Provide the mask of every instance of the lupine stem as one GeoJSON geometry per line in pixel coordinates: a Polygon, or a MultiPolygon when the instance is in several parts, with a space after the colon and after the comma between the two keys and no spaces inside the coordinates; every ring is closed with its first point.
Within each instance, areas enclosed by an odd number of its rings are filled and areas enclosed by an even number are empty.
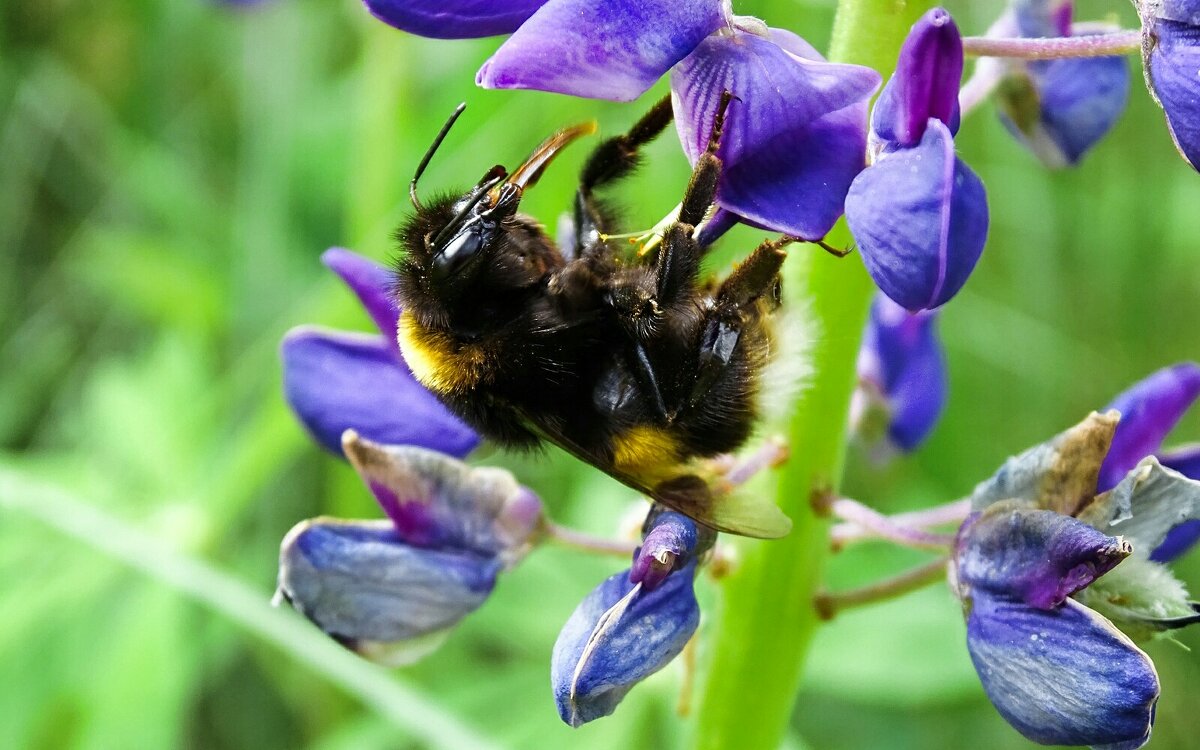
{"type": "MultiPolygon", "coordinates": [[[[857,501],[846,498],[836,498],[829,502],[829,512],[838,519],[849,522],[863,529],[873,536],[889,540],[901,545],[918,549],[944,550],[949,548],[955,537],[951,534],[943,534],[927,531],[917,526],[895,523],[892,519],[857,501]]],[[[835,534],[832,538],[834,548],[839,549],[845,539],[839,540],[835,534]]]]}
{"type": "Polygon", "coordinates": [[[629,558],[638,546],[634,541],[595,536],[581,531],[545,520],[542,525],[542,530],[547,538],[570,547],[594,553],[612,555],[629,558]]]}
{"type": "MultiPolygon", "coordinates": [[[[896,527],[908,530],[925,530],[931,527],[949,524],[960,525],[970,512],[970,499],[957,501],[944,505],[923,510],[880,517],[890,530],[896,527]]],[[[889,533],[879,534],[875,524],[862,523],[838,513],[837,508],[831,508],[831,513],[847,522],[837,524],[831,531],[831,540],[835,549],[840,549],[853,542],[876,537],[892,538],[889,533]]],[[[867,508],[869,512],[878,515],[874,510],[867,508]]]]}
{"type": "MultiPolygon", "coordinates": [[[[776,541],[742,543],[739,565],[721,581],[722,599],[710,628],[709,663],[700,695],[693,745],[697,748],[777,749],[791,714],[807,650],[819,619],[813,605],[828,548],[828,522],[815,514],[809,503],[814,492],[835,491],[841,475],[850,398],[855,382],[855,362],[873,288],[860,261],[853,257],[837,259],[820,252],[794,252],[785,267],[785,295],[810,313],[817,336],[812,348],[812,378],[786,420],[792,456],[780,472],[776,499],[795,524],[790,536],[776,541]]],[[[894,67],[899,48],[914,20],[932,3],[897,0],[840,0],[830,54],[831,60],[867,64],[887,75],[894,67]]],[[[848,244],[842,227],[831,240],[835,244],[848,244]]]]}
{"type": "Polygon", "coordinates": [[[928,585],[944,578],[949,557],[940,557],[890,578],[860,588],[834,593],[822,592],[815,597],[814,604],[821,618],[825,620],[833,619],[840,611],[897,597],[928,585]]]}
{"type": "Polygon", "coordinates": [[[1127,54],[1141,49],[1142,39],[1141,30],[1124,30],[1112,33],[1065,37],[1017,38],[964,37],[963,42],[964,53],[970,56],[1005,57],[1027,59],[1053,59],[1110,56],[1127,54]]]}

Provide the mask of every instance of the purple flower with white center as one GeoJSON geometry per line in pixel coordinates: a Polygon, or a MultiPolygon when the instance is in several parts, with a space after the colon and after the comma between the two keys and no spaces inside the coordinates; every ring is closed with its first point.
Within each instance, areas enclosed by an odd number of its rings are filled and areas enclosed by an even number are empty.
{"type": "Polygon", "coordinates": [[[352,289],[382,335],[373,335],[332,331],[309,326],[295,328],[286,335],[281,348],[285,398],[307,430],[326,449],[340,454],[343,431],[351,429],[379,443],[417,445],[462,458],[481,442],[476,433],[446,409],[426,388],[416,381],[400,353],[395,331],[399,314],[392,292],[393,276],[385,267],[346,250],[335,248],[324,253],[321,260],[352,289]]]}
{"type": "Polygon", "coordinates": [[[947,386],[945,357],[936,331],[937,312],[928,311],[912,314],[881,294],[877,294],[873,303],[857,363],[859,383],[851,408],[851,423],[858,437],[869,443],[882,443],[884,456],[892,451],[909,452],[916,449],[932,430],[945,406],[947,386]]]}
{"type": "Polygon", "coordinates": [[[610,576],[583,600],[565,624],[555,644],[551,666],[551,680],[559,713],[564,722],[576,727],[612,713],[631,687],[664,667],[681,652],[698,627],[699,611],[693,588],[699,557],[713,544],[713,533],[702,533],[691,519],[672,511],[652,511],[647,521],[642,545],[634,555],[632,569],[610,576]]]}
{"type": "Polygon", "coordinates": [[[961,34],[945,9],[936,8],[926,13],[914,26],[902,47],[896,72],[884,88],[872,114],[869,152],[872,162],[852,183],[845,204],[847,220],[871,277],[884,294],[909,311],[932,309],[946,303],[963,285],[982,253],[987,234],[988,214],[984,184],[955,154],[953,138],[959,119],[957,94],[963,67],[961,34]]]}
{"type": "Polygon", "coordinates": [[[453,626],[484,603],[494,587],[498,574],[523,558],[542,524],[542,506],[537,497],[502,469],[470,467],[451,457],[421,447],[380,445],[347,431],[342,440],[345,453],[390,519],[383,521],[346,521],[324,517],[300,522],[285,538],[281,546],[278,596],[339,642],[373,660],[395,666],[413,661],[439,645],[453,626]]]}
{"type": "Polygon", "coordinates": [[[1142,23],[1142,53],[1145,76],[1152,95],[1164,110],[1171,135],[1179,152],[1195,169],[1200,170],[1200,75],[1196,75],[1200,68],[1200,0],[1136,0],[1142,23]]]}
{"type": "MultiPolygon", "coordinates": [[[[1056,168],[1076,165],[1084,154],[1111,130],[1123,112],[1128,98],[1130,72],[1123,56],[1028,61],[993,59],[980,60],[979,66],[1000,66],[1004,77],[998,92],[997,103],[1001,119],[1008,129],[1048,167],[1056,168]]],[[[1072,33],[1072,3],[1043,0],[1017,0],[989,31],[989,36],[1013,36],[1027,38],[1071,37],[1072,33]]]]}
{"type": "Polygon", "coordinates": [[[1148,742],[1160,685],[1152,661],[1134,643],[1200,620],[1199,611],[1167,569],[1147,557],[1181,520],[1200,516],[1200,484],[1145,456],[1124,468],[1101,469],[1111,460],[1121,462],[1164,434],[1168,404],[1180,402],[1179,372],[1162,371],[1117,399],[1130,410],[1128,426],[1117,411],[1093,415],[1055,438],[1008,460],[993,477],[978,486],[971,497],[972,512],[957,533],[950,576],[967,618],[967,645],[986,692],[1003,717],[1026,737],[1040,743],[1135,749],[1148,742]],[[1098,481],[1113,478],[1120,471],[1116,486],[1097,494],[1098,481]]]}

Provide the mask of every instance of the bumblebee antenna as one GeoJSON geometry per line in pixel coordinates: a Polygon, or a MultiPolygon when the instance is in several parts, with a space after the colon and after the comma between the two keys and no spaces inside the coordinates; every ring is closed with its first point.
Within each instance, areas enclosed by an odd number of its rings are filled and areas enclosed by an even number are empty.
{"type": "Polygon", "coordinates": [[[466,107],[466,103],[462,102],[458,105],[442,127],[420,162],[410,183],[409,190],[410,203],[418,210],[423,209],[416,192],[418,181],[427,167],[431,159],[442,143],[450,130],[466,107]]]}

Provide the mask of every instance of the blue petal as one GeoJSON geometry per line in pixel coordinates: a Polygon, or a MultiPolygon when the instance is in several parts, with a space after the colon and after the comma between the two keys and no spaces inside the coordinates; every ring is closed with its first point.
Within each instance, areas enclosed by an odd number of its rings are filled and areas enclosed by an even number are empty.
{"type": "Polygon", "coordinates": [[[1200,394],[1200,364],[1185,362],[1159,370],[1118,395],[1107,408],[1120,412],[1121,418],[1098,479],[1098,491],[1105,491],[1113,487],[1143,458],[1157,452],[1163,440],[1200,394]]]}
{"type": "Polygon", "coordinates": [[[427,389],[417,383],[391,344],[382,337],[331,332],[302,326],[287,333],[281,348],[285,398],[302,423],[320,444],[332,452],[340,453],[342,432],[350,428],[380,443],[418,445],[458,456],[468,454],[479,442],[479,437],[445,408],[427,389]]]}
{"type": "Polygon", "coordinates": [[[1155,550],[1162,544],[1171,529],[1186,521],[1200,519],[1200,482],[1162,466],[1154,456],[1148,456],[1129,472],[1112,490],[1097,497],[1095,502],[1079,513],[1079,517],[1106,533],[1120,534],[1138,548],[1147,551],[1155,550]]]}
{"type": "Polygon", "coordinates": [[[662,583],[672,571],[682,567],[688,563],[696,551],[699,535],[696,523],[691,519],[677,512],[665,511],[653,517],[651,527],[645,535],[642,545],[635,555],[629,578],[632,583],[641,583],[644,591],[652,591],[662,583]]]}
{"type": "Polygon", "coordinates": [[[1142,747],[1149,738],[1160,687],[1151,659],[1105,618],[1072,600],[1049,612],[982,595],[973,599],[967,625],[968,649],[987,695],[1002,716],[1025,737],[1041,744],[1111,746],[1130,749],[1142,747]]]}
{"type": "Polygon", "coordinates": [[[770,40],[740,31],[710,36],[672,71],[671,82],[677,129],[686,154],[693,164],[705,150],[720,97],[726,89],[740,99],[730,106],[720,152],[724,167],[717,199],[719,206],[758,225],[795,236],[817,240],[825,235],[842,212],[844,197],[852,179],[864,167],[866,103],[879,84],[878,74],[868,68],[809,59],[811,48],[793,34],[772,28],[770,40]]]}
{"type": "Polygon", "coordinates": [[[946,302],[962,287],[982,253],[987,234],[988,216],[985,190],[979,178],[955,156],[952,137],[945,124],[932,118],[919,145],[884,155],[855,179],[846,200],[846,218],[871,276],[879,288],[893,300],[910,311],[935,308],[946,302]]]}
{"type": "MultiPolygon", "coordinates": [[[[1171,529],[1162,543],[1151,553],[1150,559],[1156,562],[1169,562],[1191,550],[1200,540],[1200,520],[1190,520],[1180,524],[1171,529]]],[[[1159,457],[1162,464],[1192,479],[1200,479],[1200,446],[1190,446],[1190,447],[1161,454],[1159,457]]]]}
{"type": "Polygon", "coordinates": [[[1157,16],[1162,19],[1166,19],[1196,26],[1200,26],[1200,3],[1195,0],[1161,0],[1161,4],[1157,9],[1157,16]]]}
{"type": "Polygon", "coordinates": [[[547,0],[443,0],[436,2],[425,0],[364,0],[367,9],[378,19],[399,29],[425,37],[451,39],[483,37],[514,32],[547,0]]]}
{"type": "Polygon", "coordinates": [[[342,441],[345,454],[393,522],[398,535],[405,543],[420,547],[467,550],[500,558],[509,565],[524,554],[541,522],[541,502],[532,492],[520,485],[507,470],[489,467],[474,468],[443,453],[412,446],[382,445],[363,438],[348,430],[342,441]]]}
{"type": "Polygon", "coordinates": [[[486,62],[476,75],[476,83],[485,88],[525,88],[614,101],[632,101],[651,87],[668,70],[695,49],[705,37],[723,25],[721,0],[549,0],[486,62]]]}
{"type": "Polygon", "coordinates": [[[874,382],[886,399],[889,413],[888,435],[893,443],[903,451],[912,451],[924,440],[935,425],[945,405],[947,386],[945,358],[936,331],[937,314],[929,311],[912,315],[882,294],[877,294],[873,303],[859,361],[859,376],[874,382]]]}
{"type": "Polygon", "coordinates": [[[414,639],[447,629],[483,604],[492,590],[500,565],[494,558],[461,551],[452,552],[418,549],[402,543],[388,521],[351,522],[322,518],[302,522],[289,533],[280,548],[279,590],[282,597],[329,635],[355,650],[373,651],[381,646],[414,639]]]}
{"type": "MultiPolygon", "coordinates": [[[[1130,75],[1127,61],[1122,56],[1081,59],[1067,59],[1032,62],[1029,67],[1039,98],[1039,127],[1055,146],[1065,164],[1075,165],[1088,150],[1110,131],[1123,113],[1128,98],[1130,75]]],[[[1005,124],[1014,127],[1010,120],[1005,124]]]]}
{"type": "Polygon", "coordinates": [[[670,575],[655,591],[643,592],[641,586],[631,583],[627,571],[610,577],[588,595],[572,614],[556,641],[551,662],[551,678],[559,713],[564,722],[576,726],[611,714],[624,696],[634,685],[665,666],[681,651],[692,636],[699,622],[699,609],[693,590],[695,562],[670,575]]]}
{"type": "Polygon", "coordinates": [[[1007,598],[1041,609],[1055,609],[1069,596],[1091,584],[1131,554],[1132,548],[1124,541],[1104,534],[1086,523],[1052,511],[1022,507],[1016,502],[1002,502],[968,518],[961,528],[956,541],[953,561],[960,598],[965,600],[980,593],[1007,598]]]}
{"type": "Polygon", "coordinates": [[[1196,169],[1200,169],[1200,76],[1196,75],[1200,67],[1200,25],[1194,21],[1190,24],[1167,20],[1158,20],[1152,27],[1152,41],[1146,66],[1153,93],[1163,107],[1172,137],[1182,156],[1196,169]]]}
{"type": "Polygon", "coordinates": [[[330,248],[321,257],[322,262],[333,271],[350,287],[385,338],[398,349],[396,342],[397,323],[400,312],[393,292],[394,274],[385,267],[365,257],[341,248],[330,248]]]}
{"type": "Polygon", "coordinates": [[[951,16],[945,9],[938,7],[928,11],[914,24],[901,49],[895,72],[882,91],[872,114],[872,132],[877,139],[905,147],[914,146],[922,140],[929,119],[933,118],[950,127],[952,133],[958,128],[958,97],[963,67],[963,52],[961,35],[951,16]]]}

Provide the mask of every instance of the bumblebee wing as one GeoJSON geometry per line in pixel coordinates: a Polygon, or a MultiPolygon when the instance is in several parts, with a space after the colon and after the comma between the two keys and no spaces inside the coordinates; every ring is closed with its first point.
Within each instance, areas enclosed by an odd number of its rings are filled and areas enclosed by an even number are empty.
{"type": "Polygon", "coordinates": [[[718,531],[756,538],[779,538],[789,534],[793,523],[773,502],[741,491],[721,487],[719,482],[705,478],[704,472],[682,464],[677,474],[652,486],[641,479],[615,468],[609,458],[587,448],[561,434],[548,430],[526,418],[526,427],[586,463],[596,467],[627,486],[666,506],[718,531]]]}

